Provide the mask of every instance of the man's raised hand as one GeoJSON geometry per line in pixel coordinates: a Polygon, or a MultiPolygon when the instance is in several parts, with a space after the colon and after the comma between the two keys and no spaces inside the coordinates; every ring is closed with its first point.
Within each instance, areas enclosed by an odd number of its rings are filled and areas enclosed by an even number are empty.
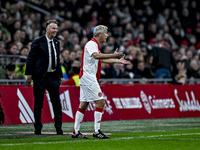
{"type": "Polygon", "coordinates": [[[118,49],[117,47],[114,53],[116,56],[116,58],[121,58],[125,56],[126,55],[121,52],[119,54],[118,51],[117,53],[118,49]]]}

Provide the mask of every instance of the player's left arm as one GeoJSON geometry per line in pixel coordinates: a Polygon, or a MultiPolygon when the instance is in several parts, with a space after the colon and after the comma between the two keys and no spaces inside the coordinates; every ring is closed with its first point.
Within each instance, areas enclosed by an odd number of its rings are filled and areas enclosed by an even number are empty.
{"type": "Polygon", "coordinates": [[[105,63],[111,64],[116,63],[127,64],[131,64],[131,62],[124,59],[124,57],[123,57],[119,59],[111,59],[113,58],[109,59],[101,59],[102,62],[105,63]]]}

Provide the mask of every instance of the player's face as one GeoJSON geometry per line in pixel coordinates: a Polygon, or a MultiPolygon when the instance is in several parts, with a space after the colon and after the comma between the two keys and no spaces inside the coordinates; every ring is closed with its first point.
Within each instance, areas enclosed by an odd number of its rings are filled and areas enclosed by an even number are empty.
{"type": "Polygon", "coordinates": [[[48,28],[46,28],[47,33],[47,37],[50,39],[54,38],[57,34],[58,32],[58,25],[54,23],[51,23],[48,28]]]}
{"type": "Polygon", "coordinates": [[[108,31],[105,29],[103,33],[101,35],[102,43],[106,42],[106,40],[108,37],[108,31]]]}

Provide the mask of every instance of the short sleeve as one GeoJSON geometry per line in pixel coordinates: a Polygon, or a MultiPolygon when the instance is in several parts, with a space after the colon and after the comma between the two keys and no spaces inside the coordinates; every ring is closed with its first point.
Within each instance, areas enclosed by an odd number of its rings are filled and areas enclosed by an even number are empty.
{"type": "Polygon", "coordinates": [[[98,52],[98,46],[95,42],[91,41],[87,43],[86,48],[87,49],[90,56],[95,52],[99,53],[98,52]]]}

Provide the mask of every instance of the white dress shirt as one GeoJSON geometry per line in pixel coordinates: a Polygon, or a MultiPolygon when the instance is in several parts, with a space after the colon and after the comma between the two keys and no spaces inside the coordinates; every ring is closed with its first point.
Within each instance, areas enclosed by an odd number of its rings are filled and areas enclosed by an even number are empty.
{"type": "Polygon", "coordinates": [[[48,48],[49,56],[49,63],[47,72],[54,72],[56,69],[53,70],[52,67],[52,61],[51,57],[52,59],[51,54],[51,48],[50,41],[52,41],[53,49],[54,49],[55,59],[55,66],[57,66],[57,54],[55,50],[55,46],[53,40],[54,39],[50,40],[46,35],[48,48]]]}

